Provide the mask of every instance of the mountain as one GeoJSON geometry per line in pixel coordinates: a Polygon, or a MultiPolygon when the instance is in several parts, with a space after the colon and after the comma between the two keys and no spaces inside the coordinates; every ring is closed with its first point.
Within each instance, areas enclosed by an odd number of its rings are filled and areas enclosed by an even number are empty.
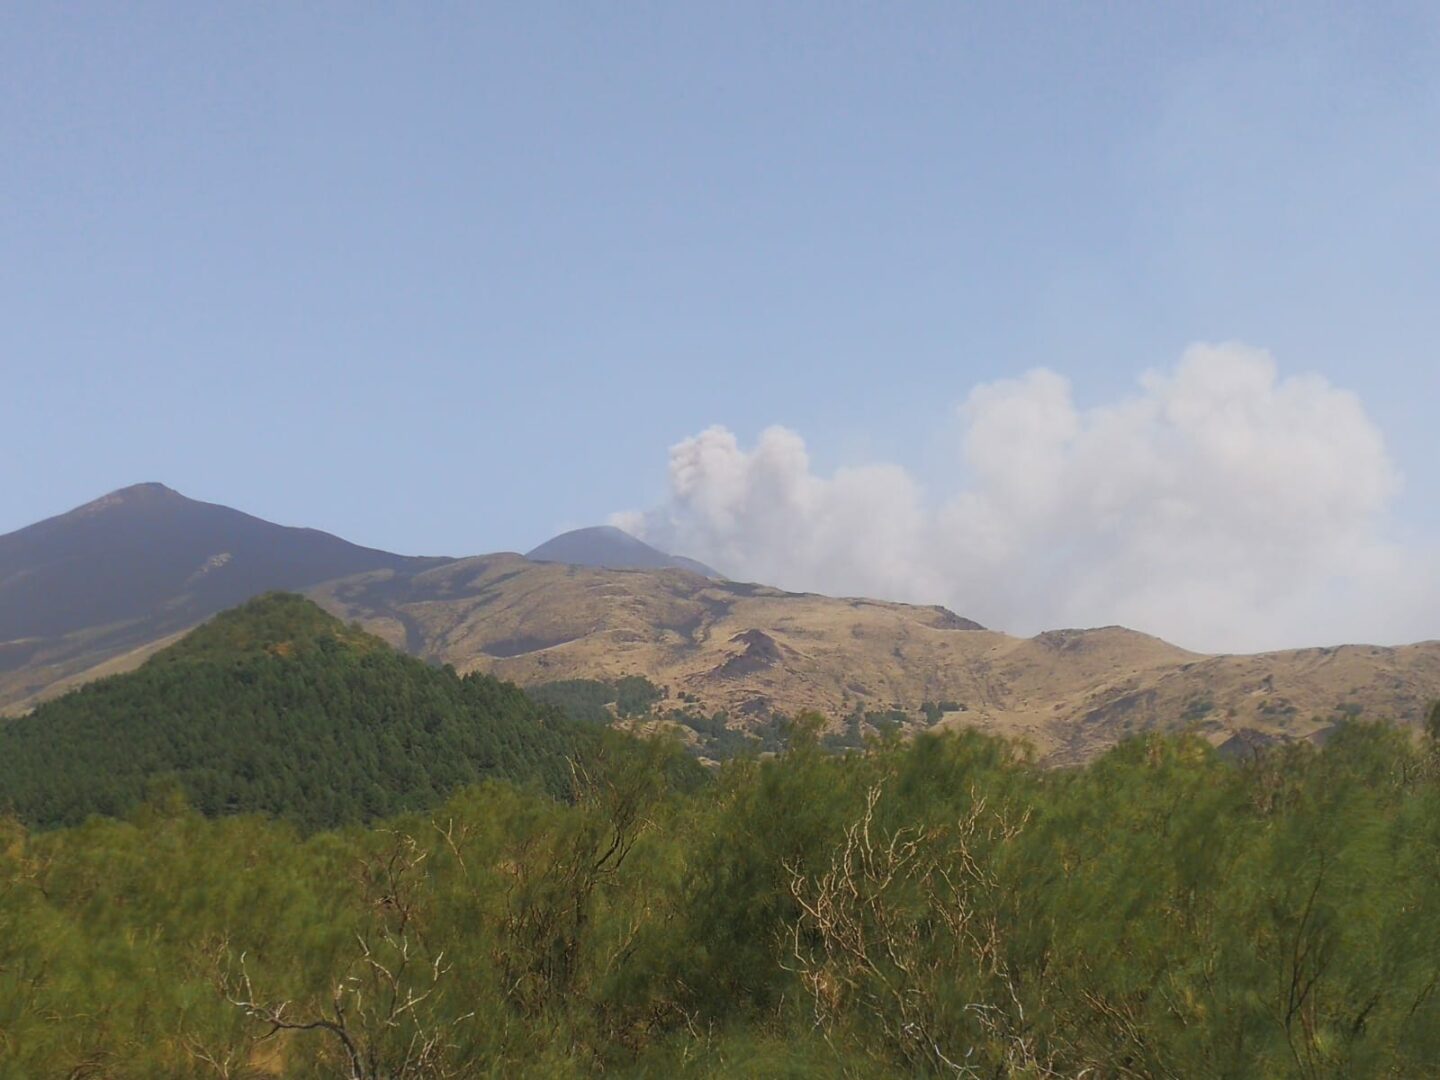
{"type": "Polygon", "coordinates": [[[310,830],[431,806],[452,791],[492,777],[534,783],[558,796],[569,792],[570,759],[596,745],[598,730],[565,722],[514,687],[483,675],[459,676],[397,652],[375,637],[347,627],[299,595],[269,594],[219,615],[151,658],[136,671],[91,683],[0,726],[0,805],[35,827],[74,824],[93,814],[123,814],[142,801],[157,781],[178,783],[192,805],[208,814],[262,811],[287,818],[310,830]]]}
{"type": "Polygon", "coordinates": [[[668,554],[613,526],[597,526],[569,531],[554,537],[528,552],[525,557],[533,561],[612,569],[684,569],[708,578],[717,579],[724,576],[696,560],[668,554]]]}
{"type": "Polygon", "coordinates": [[[314,529],[283,527],[223,506],[191,500],[162,484],[148,483],[120,489],[79,508],[0,537],[0,704],[21,702],[80,673],[104,673],[102,665],[137,649],[149,649],[207,617],[269,589],[302,589],[333,578],[367,571],[431,566],[442,560],[413,559],[358,546],[314,529]]]}
{"type": "Polygon", "coordinates": [[[1440,692],[1440,642],[1389,648],[1356,645],[1242,656],[1202,656],[1124,628],[1057,630],[1026,639],[986,629],[943,608],[797,593],[713,577],[616,529],[580,530],[545,543],[526,556],[504,553],[461,559],[414,559],[366,549],[313,530],[282,528],[227,508],[194,502],[158,485],[140,485],[0,539],[0,706],[16,712],[78,684],[134,668],[213,612],[271,588],[301,589],[332,613],[418,657],[527,684],[640,676],[666,689],[659,710],[682,712],[705,727],[763,729],[774,715],[817,709],[852,738],[875,726],[970,726],[1027,739],[1053,764],[1083,761],[1128,735],[1151,730],[1197,729],[1219,745],[1239,734],[1242,748],[1267,738],[1321,738],[1338,719],[1355,715],[1417,725],[1440,692]]]}
{"type": "Polygon", "coordinates": [[[725,713],[730,725],[755,729],[777,713],[817,709],[839,724],[846,716],[881,722],[900,718],[907,726],[968,726],[1027,739],[1046,760],[1058,764],[1084,761],[1129,735],[1151,730],[1195,729],[1218,743],[1246,730],[1293,738],[1317,736],[1343,717],[1356,715],[1417,725],[1440,692],[1440,642],[1393,648],[1350,646],[1239,656],[1203,656],[1121,627],[1052,631],[1027,639],[988,630],[943,608],[788,592],[761,585],[709,580],[676,570],[621,570],[543,563],[503,554],[466,559],[415,572],[378,571],[324,584],[310,593],[326,609],[428,659],[533,685],[564,680],[644,676],[668,694],[658,708],[705,714],[725,713]]]}

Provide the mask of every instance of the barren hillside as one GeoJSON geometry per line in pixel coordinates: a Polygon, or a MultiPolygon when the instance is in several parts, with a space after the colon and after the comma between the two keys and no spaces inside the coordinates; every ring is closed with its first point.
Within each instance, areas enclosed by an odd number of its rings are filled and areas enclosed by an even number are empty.
{"type": "Polygon", "coordinates": [[[1440,697],[1440,642],[1393,648],[1355,646],[1244,656],[1201,656],[1125,628],[1050,631],[1028,640],[985,629],[942,608],[791,593],[759,585],[710,580],[682,571],[611,570],[529,562],[517,555],[501,554],[458,561],[415,574],[385,570],[357,575],[311,590],[324,606],[411,651],[465,671],[480,669],[523,683],[641,674],[667,689],[672,704],[725,712],[740,725],[771,714],[816,709],[837,720],[856,711],[900,710],[924,724],[923,705],[946,706],[940,725],[968,725],[1027,738],[1048,761],[1079,761],[1130,733],[1193,728],[1218,743],[1243,730],[1311,738],[1347,714],[1416,723],[1429,702],[1440,697]]]}

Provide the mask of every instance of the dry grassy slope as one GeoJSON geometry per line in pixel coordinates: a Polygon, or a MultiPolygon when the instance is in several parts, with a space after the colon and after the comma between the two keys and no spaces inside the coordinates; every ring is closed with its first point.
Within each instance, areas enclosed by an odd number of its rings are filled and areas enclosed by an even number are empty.
{"type": "Polygon", "coordinates": [[[900,708],[918,717],[921,702],[949,700],[966,706],[942,721],[1028,738],[1042,755],[1057,763],[1082,760],[1129,733],[1195,727],[1217,742],[1244,728],[1304,737],[1326,727],[1344,708],[1413,724],[1440,693],[1440,642],[1390,649],[1357,646],[1245,656],[1200,656],[1124,628],[1049,632],[1028,640],[980,629],[940,608],[789,593],[762,586],[710,581],[682,571],[625,571],[530,563],[518,555],[502,554],[457,561],[416,575],[381,570],[329,583],[311,591],[324,606],[409,650],[465,671],[481,669],[524,684],[558,679],[642,674],[668,689],[673,703],[685,692],[707,711],[723,709],[740,721],[766,712],[816,709],[837,718],[854,710],[900,708]]]}
{"type": "Polygon", "coordinates": [[[133,623],[76,632],[55,638],[0,643],[0,717],[22,714],[42,701],[49,700],[94,679],[134,670],[151,655],[182,637],[191,627],[156,637],[153,631],[140,637],[141,644],[134,644],[133,623]]]}

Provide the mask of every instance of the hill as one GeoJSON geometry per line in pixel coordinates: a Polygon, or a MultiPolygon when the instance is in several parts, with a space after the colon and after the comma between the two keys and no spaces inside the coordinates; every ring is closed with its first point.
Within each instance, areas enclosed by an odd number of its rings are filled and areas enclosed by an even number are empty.
{"type": "Polygon", "coordinates": [[[432,805],[451,791],[491,777],[533,783],[556,795],[569,792],[569,758],[595,743],[597,731],[564,721],[514,687],[479,673],[462,677],[397,652],[374,636],[346,626],[300,596],[271,593],[214,618],[131,673],[94,682],[0,726],[0,803],[26,823],[43,827],[76,823],[93,814],[121,815],[139,803],[158,781],[177,782],[193,805],[207,814],[265,812],[285,817],[310,830],[432,805]]]}
{"type": "Polygon", "coordinates": [[[1056,630],[1028,640],[989,630],[942,608],[805,594],[722,579],[611,528],[564,534],[523,556],[506,553],[455,560],[405,558],[352,545],[324,533],[276,526],[223,507],[194,502],[158,485],[140,485],[0,539],[0,606],[7,635],[0,640],[0,709],[14,713],[84,682],[135,669],[208,615],[270,588],[302,589],[331,611],[415,656],[532,685],[641,676],[666,690],[657,706],[713,733],[730,727],[763,733],[774,715],[819,709],[851,743],[868,729],[899,723],[910,729],[963,726],[1026,739],[1052,764],[1081,762],[1132,733],[1186,729],[1241,750],[1267,739],[1323,739],[1337,718],[1360,716],[1416,725],[1440,690],[1440,642],[1390,648],[1355,645],[1244,656],[1201,656],[1125,628],[1056,630]]]}
{"type": "Polygon", "coordinates": [[[1028,639],[990,631],[943,608],[795,593],[748,583],[708,580],[673,570],[617,570],[531,562],[514,554],[464,559],[415,573],[380,571],[324,584],[310,593],[327,609],[418,655],[468,671],[484,671],[527,685],[579,679],[611,680],[639,674],[666,689],[660,708],[725,717],[743,729],[764,725],[773,714],[818,709],[840,725],[845,716],[878,722],[900,718],[909,728],[963,726],[1026,739],[1052,764],[1078,763],[1133,733],[1195,729],[1216,744],[1249,730],[1292,739],[1320,738],[1338,718],[1356,716],[1417,724],[1440,691],[1440,642],[1394,648],[1351,646],[1240,656],[1202,656],[1122,627],[1053,631],[1028,639]]]}
{"type": "Polygon", "coordinates": [[[435,565],[439,560],[413,559],[355,545],[318,530],[279,526],[229,508],[190,499],[160,484],[146,483],[116,491],[69,512],[0,537],[0,705],[18,704],[65,687],[73,676],[106,674],[105,665],[139,649],[142,656],[209,616],[271,589],[299,590],[330,579],[365,571],[435,565]]]}
{"type": "Polygon", "coordinates": [[[696,560],[668,554],[615,527],[599,526],[569,531],[554,537],[528,552],[525,557],[531,561],[556,563],[612,569],[683,569],[710,578],[718,579],[724,576],[696,560]]]}

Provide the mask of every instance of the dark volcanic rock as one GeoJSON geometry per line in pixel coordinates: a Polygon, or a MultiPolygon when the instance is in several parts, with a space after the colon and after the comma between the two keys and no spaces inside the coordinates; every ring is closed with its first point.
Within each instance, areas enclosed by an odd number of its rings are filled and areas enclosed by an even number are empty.
{"type": "Polygon", "coordinates": [[[601,526],[575,530],[558,535],[528,552],[525,557],[531,561],[556,563],[612,569],[682,569],[710,578],[719,578],[723,575],[694,560],[665,553],[615,527],[601,526]]]}
{"type": "Polygon", "coordinates": [[[716,669],[715,674],[726,677],[740,677],[758,672],[777,665],[782,659],[781,649],[777,642],[767,634],[757,629],[751,629],[735,635],[730,641],[745,645],[744,652],[727,660],[716,669]]]}
{"type": "MultiPolygon", "coordinates": [[[[410,558],[363,547],[314,529],[283,527],[223,506],[192,500],[163,485],[150,482],[118,490],[66,513],[0,537],[0,674],[32,663],[40,667],[33,689],[38,690],[62,676],[155,641],[272,589],[298,591],[335,578],[376,571],[407,572],[446,561],[410,558]]],[[[19,682],[7,690],[11,698],[31,692],[31,683],[19,682]]]]}
{"type": "Polygon", "coordinates": [[[397,569],[425,561],[362,547],[317,530],[279,526],[226,507],[192,500],[158,483],[146,483],[119,490],[69,512],[0,537],[0,641],[51,637],[138,620],[154,620],[157,630],[182,627],[268,590],[300,590],[327,580],[378,569],[397,569]]]}
{"type": "Polygon", "coordinates": [[[936,605],[932,609],[936,614],[936,619],[931,625],[938,629],[968,631],[980,631],[986,628],[973,620],[960,616],[954,612],[942,606],[936,605]]]}

